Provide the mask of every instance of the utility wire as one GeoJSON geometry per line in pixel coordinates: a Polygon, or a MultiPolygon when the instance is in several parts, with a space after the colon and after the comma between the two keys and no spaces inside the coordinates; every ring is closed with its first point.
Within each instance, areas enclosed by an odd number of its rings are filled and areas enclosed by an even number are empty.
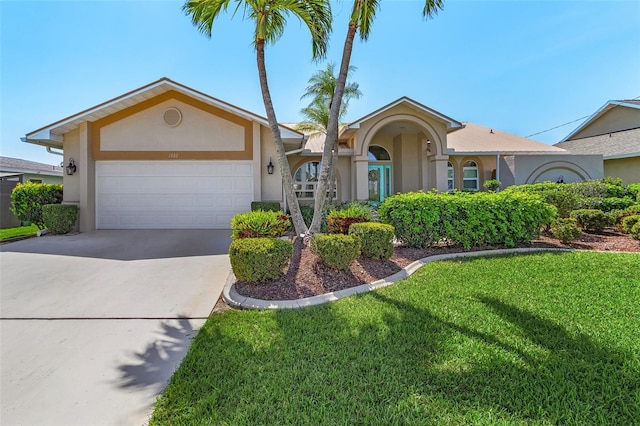
{"type": "Polygon", "coordinates": [[[582,117],[566,123],[550,128],[546,130],[542,131],[527,136],[524,138],[528,138],[534,136],[554,130],[565,126],[587,118],[591,116],[589,115],[582,117]]]}
{"type": "MultiPolygon", "coordinates": [[[[547,129],[527,136],[524,137],[527,138],[534,136],[554,130],[565,126],[587,118],[591,116],[592,115],[589,115],[582,117],[566,123],[547,129]]],[[[640,96],[638,96],[634,98],[631,100],[636,100],[640,99],[640,96]]]]}

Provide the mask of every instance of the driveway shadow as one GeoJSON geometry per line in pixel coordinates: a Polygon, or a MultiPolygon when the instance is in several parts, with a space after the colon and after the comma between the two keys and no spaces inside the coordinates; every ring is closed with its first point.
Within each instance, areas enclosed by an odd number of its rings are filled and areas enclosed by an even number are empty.
{"type": "Polygon", "coordinates": [[[219,255],[227,254],[231,239],[231,231],[210,229],[197,230],[190,229],[186,230],[102,230],[72,235],[48,235],[41,237],[18,241],[0,246],[0,252],[14,252],[58,255],[129,261],[134,260],[219,255]]]}
{"type": "Polygon", "coordinates": [[[191,341],[195,336],[197,332],[192,326],[188,318],[180,318],[176,320],[169,320],[161,322],[161,336],[152,342],[148,343],[144,351],[131,353],[129,357],[134,359],[131,363],[122,364],[117,367],[120,376],[116,383],[117,387],[138,389],[153,388],[155,392],[160,392],[166,385],[174,372],[188,351],[191,341]]]}

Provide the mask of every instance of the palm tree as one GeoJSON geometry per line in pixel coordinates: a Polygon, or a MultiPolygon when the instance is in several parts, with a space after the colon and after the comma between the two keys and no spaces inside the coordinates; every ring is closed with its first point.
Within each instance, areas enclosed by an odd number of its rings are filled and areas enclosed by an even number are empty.
{"type": "MultiPolygon", "coordinates": [[[[341,64],[334,94],[332,101],[327,129],[327,134],[324,147],[323,158],[329,158],[338,138],[338,126],[341,104],[346,85],[355,35],[359,32],[362,42],[367,40],[381,0],[354,0],[343,49],[341,64]]],[[[321,213],[325,202],[325,197],[316,195],[314,207],[315,211],[309,231],[313,233],[319,232],[322,217],[321,213]]],[[[444,6],[444,0],[426,0],[422,12],[425,19],[434,17],[444,6]]],[[[325,194],[330,174],[329,167],[322,167],[318,181],[317,194],[325,194]]]]}
{"type": "MultiPolygon", "coordinates": [[[[308,81],[309,85],[306,87],[301,99],[312,97],[311,103],[300,111],[305,120],[297,125],[297,130],[308,132],[312,134],[326,134],[328,125],[332,100],[335,92],[336,84],[337,79],[335,75],[335,63],[329,62],[325,70],[320,70],[310,77],[308,81]]],[[[350,82],[345,85],[338,121],[346,114],[348,107],[349,101],[353,98],[359,99],[362,95],[357,82],[350,82]]],[[[328,179],[329,183],[329,201],[332,201],[332,197],[334,192],[335,176],[335,159],[337,155],[337,150],[335,145],[331,152],[328,162],[329,175],[328,179]]],[[[350,66],[348,70],[348,77],[355,71],[356,67],[350,66]]]]}
{"type": "MultiPolygon", "coordinates": [[[[311,103],[300,111],[305,120],[297,125],[297,129],[303,131],[326,134],[329,119],[331,104],[335,91],[337,79],[335,75],[335,63],[329,62],[325,70],[320,70],[310,77],[308,81],[309,85],[306,87],[301,99],[312,97],[311,103]]],[[[345,87],[338,119],[339,122],[346,114],[349,102],[352,98],[359,99],[362,95],[357,82],[348,82],[345,87]]],[[[348,77],[357,69],[353,66],[349,66],[348,77]]]]}
{"type": "MultiPolygon", "coordinates": [[[[293,188],[294,183],[282,140],[280,131],[269,89],[265,63],[265,44],[274,43],[283,35],[287,17],[294,15],[310,30],[312,42],[312,56],[315,61],[326,56],[328,36],[331,30],[332,17],[329,0],[236,0],[234,15],[242,6],[244,15],[255,22],[255,30],[253,36],[253,45],[256,50],[256,58],[261,90],[269,125],[276,147],[278,165],[282,175],[284,189],[296,233],[300,235],[308,232],[300,211],[299,204],[293,188]]],[[[222,12],[226,12],[231,0],[189,0],[183,6],[184,13],[191,16],[192,23],[207,37],[211,38],[214,21],[222,12]]]]}

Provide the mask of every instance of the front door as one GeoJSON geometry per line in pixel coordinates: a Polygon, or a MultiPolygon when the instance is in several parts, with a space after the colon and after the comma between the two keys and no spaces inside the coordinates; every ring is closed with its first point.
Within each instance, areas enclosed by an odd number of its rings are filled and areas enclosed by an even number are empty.
{"type": "Polygon", "coordinates": [[[392,194],[391,165],[389,164],[369,164],[368,169],[368,178],[369,200],[371,202],[382,202],[387,197],[392,194]]]}

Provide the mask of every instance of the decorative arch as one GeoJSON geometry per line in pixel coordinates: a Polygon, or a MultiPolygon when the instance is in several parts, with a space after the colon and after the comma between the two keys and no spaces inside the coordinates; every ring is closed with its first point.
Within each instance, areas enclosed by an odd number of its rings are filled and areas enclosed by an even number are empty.
{"type": "Polygon", "coordinates": [[[381,129],[390,124],[397,122],[406,122],[411,123],[417,126],[430,136],[430,139],[435,149],[434,155],[443,155],[446,151],[446,142],[441,139],[433,126],[418,117],[407,114],[398,114],[386,117],[380,120],[371,127],[364,136],[362,144],[360,148],[359,157],[366,157],[368,152],[369,146],[374,137],[381,129]]]}
{"type": "Polygon", "coordinates": [[[528,184],[536,182],[543,174],[556,170],[559,172],[563,171],[573,173],[579,177],[583,181],[593,179],[585,169],[574,163],[566,161],[552,161],[547,163],[546,163],[539,166],[530,173],[525,182],[528,184]]]}

